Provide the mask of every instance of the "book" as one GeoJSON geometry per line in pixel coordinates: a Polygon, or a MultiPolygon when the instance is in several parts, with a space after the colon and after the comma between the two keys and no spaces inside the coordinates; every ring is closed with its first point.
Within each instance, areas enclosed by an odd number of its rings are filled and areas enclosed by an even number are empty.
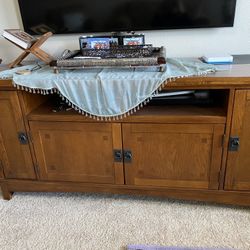
{"type": "Polygon", "coordinates": [[[229,64],[233,62],[233,56],[231,55],[205,55],[201,57],[202,61],[207,62],[205,63],[216,64],[229,64]]]}
{"type": "Polygon", "coordinates": [[[19,29],[5,29],[2,35],[3,37],[12,42],[16,44],[24,49],[26,49],[30,48],[33,43],[37,40],[36,38],[23,31],[19,29]]]}

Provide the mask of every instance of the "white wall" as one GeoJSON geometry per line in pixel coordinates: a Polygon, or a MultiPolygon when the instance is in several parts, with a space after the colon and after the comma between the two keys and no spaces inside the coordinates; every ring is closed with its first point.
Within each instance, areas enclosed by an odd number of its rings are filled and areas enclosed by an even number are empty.
{"type": "MultiPolygon", "coordinates": [[[[236,11],[235,24],[233,28],[220,28],[204,29],[182,30],[158,31],[144,32],[146,36],[146,42],[151,43],[156,46],[165,46],[167,50],[167,57],[197,57],[207,53],[218,53],[241,54],[250,54],[250,0],[237,0],[237,6],[236,11]]],[[[10,28],[22,28],[22,25],[20,15],[18,8],[17,0],[0,0],[0,33],[2,34],[3,29],[10,28]]],[[[78,49],[78,39],[79,35],[54,35],[42,46],[45,50],[53,55],[59,55],[65,48],[72,49],[78,49]]],[[[21,51],[7,41],[3,38],[0,38],[0,57],[6,63],[15,58],[21,51]]]]}

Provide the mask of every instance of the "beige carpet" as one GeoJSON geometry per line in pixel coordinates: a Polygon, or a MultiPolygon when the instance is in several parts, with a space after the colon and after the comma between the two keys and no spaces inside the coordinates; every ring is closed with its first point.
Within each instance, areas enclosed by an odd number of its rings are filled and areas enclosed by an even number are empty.
{"type": "Polygon", "coordinates": [[[0,250],[22,250],[26,249],[49,250],[115,250],[125,249],[126,244],[153,244],[173,246],[227,247],[246,250],[250,248],[250,209],[226,206],[210,205],[192,202],[181,202],[169,200],[123,196],[100,195],[31,193],[16,193],[11,201],[0,200],[0,250]]]}

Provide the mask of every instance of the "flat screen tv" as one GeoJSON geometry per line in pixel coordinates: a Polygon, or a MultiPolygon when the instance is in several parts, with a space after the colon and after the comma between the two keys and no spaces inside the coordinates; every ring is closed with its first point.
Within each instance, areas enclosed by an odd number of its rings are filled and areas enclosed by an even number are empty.
{"type": "Polygon", "coordinates": [[[203,28],[220,27],[231,27],[234,23],[236,0],[42,0],[38,1],[30,0],[18,0],[21,14],[25,31],[31,34],[41,34],[50,31],[56,34],[85,33],[108,32],[156,30],[167,29],[203,28]]]}

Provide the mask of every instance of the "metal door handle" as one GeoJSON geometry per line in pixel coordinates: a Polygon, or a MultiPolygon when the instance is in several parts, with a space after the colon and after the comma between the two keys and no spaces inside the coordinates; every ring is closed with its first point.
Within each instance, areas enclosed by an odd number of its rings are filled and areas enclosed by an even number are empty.
{"type": "Polygon", "coordinates": [[[28,144],[28,138],[27,134],[23,132],[19,132],[18,134],[18,138],[19,142],[23,145],[28,144]]]}
{"type": "Polygon", "coordinates": [[[132,152],[129,150],[124,150],[124,162],[128,163],[132,162],[132,152]]]}
{"type": "Polygon", "coordinates": [[[122,162],[123,157],[122,152],[122,150],[115,150],[113,151],[114,157],[114,161],[117,162],[122,162]]]}
{"type": "Polygon", "coordinates": [[[238,151],[240,145],[240,141],[239,137],[235,136],[237,137],[230,137],[229,142],[229,151],[238,151]]]}

